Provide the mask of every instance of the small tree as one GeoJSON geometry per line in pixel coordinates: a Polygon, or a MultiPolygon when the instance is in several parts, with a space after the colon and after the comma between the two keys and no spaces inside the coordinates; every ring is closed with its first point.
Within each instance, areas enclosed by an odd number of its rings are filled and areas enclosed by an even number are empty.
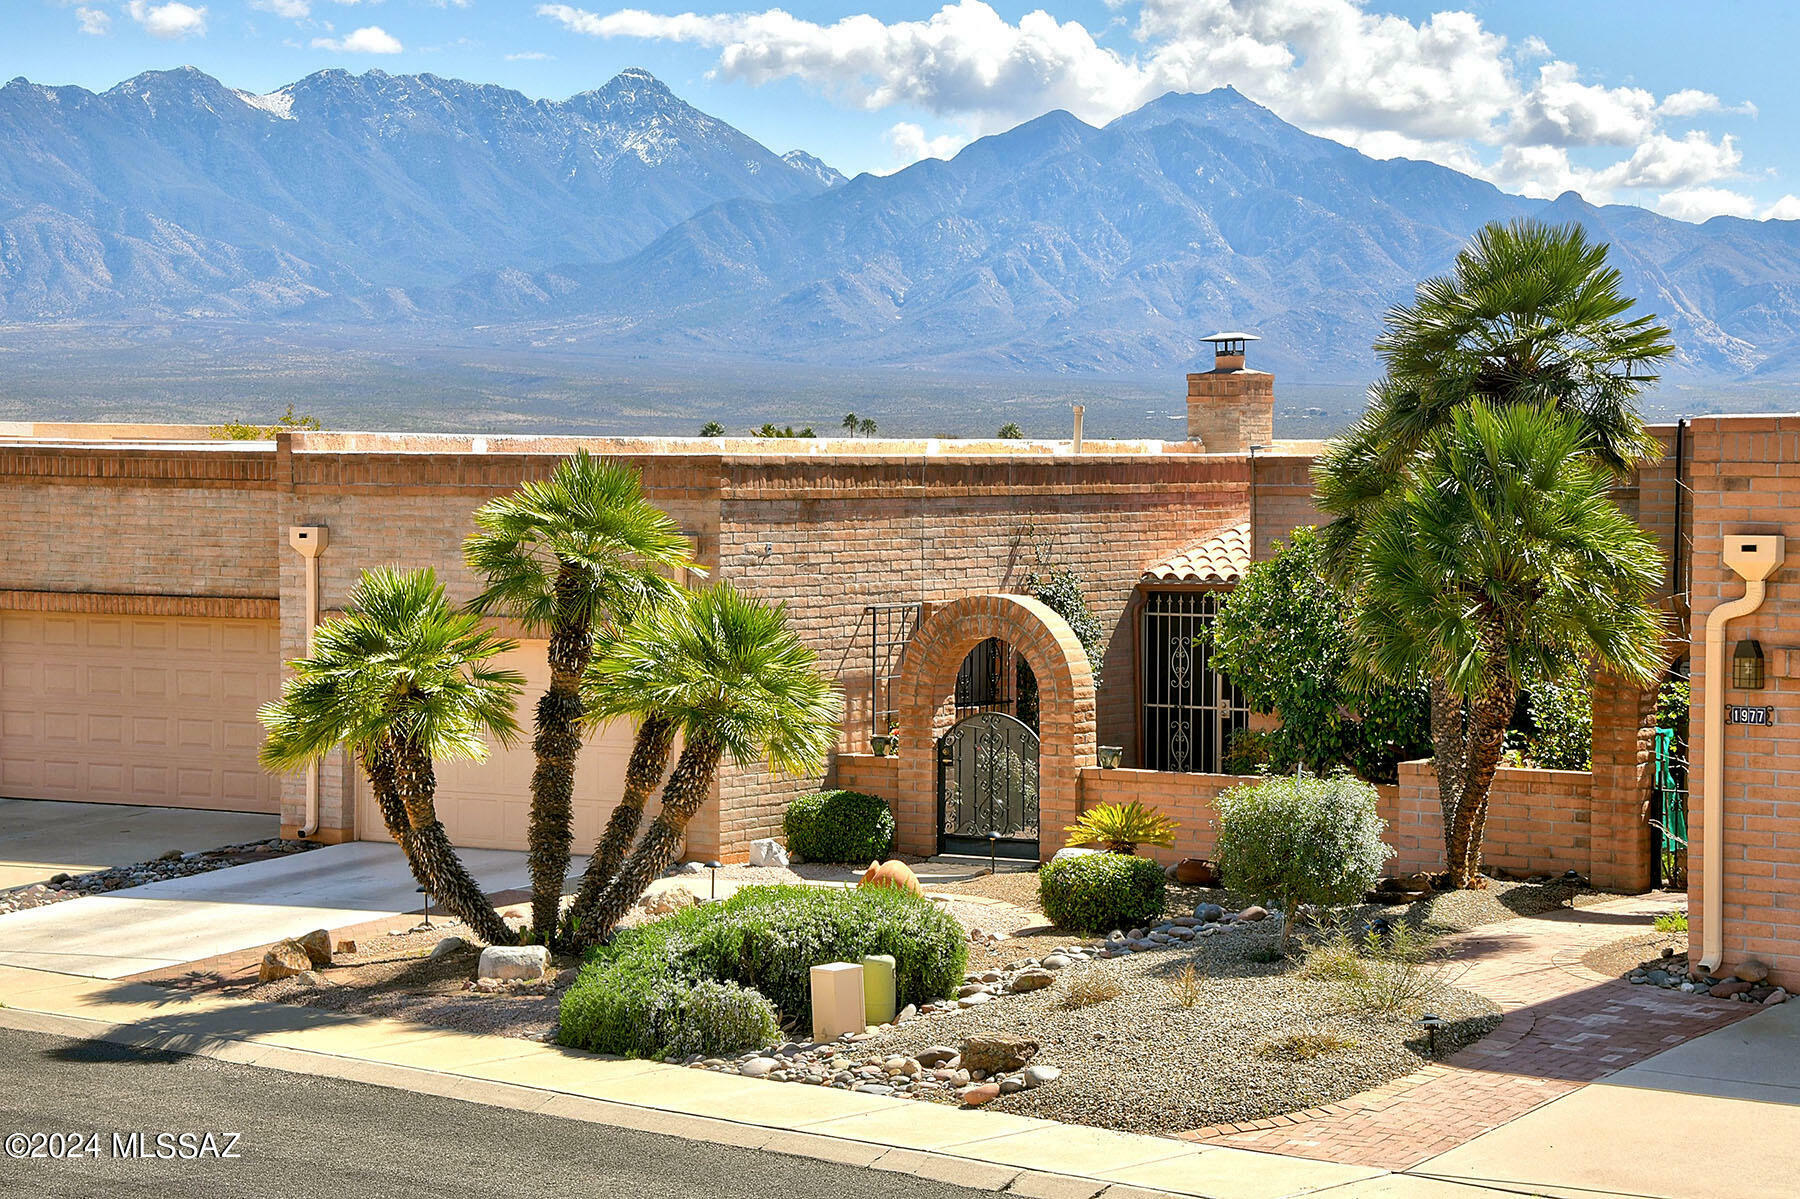
{"type": "Polygon", "coordinates": [[[998,439],[1024,439],[1024,434],[1020,425],[1010,421],[1002,425],[997,432],[998,439]]]}
{"type": "Polygon", "coordinates": [[[715,420],[705,422],[700,431],[700,437],[721,437],[726,435],[726,429],[721,423],[715,420]]]}
{"type": "Polygon", "coordinates": [[[842,426],[847,433],[852,436],[856,435],[859,429],[859,419],[853,411],[845,415],[842,422],[842,426]]]}
{"type": "Polygon", "coordinates": [[[1279,952],[1286,953],[1297,908],[1302,904],[1339,904],[1358,900],[1374,883],[1393,850],[1381,840],[1385,825],[1378,812],[1375,787],[1342,773],[1333,777],[1279,776],[1226,790],[1216,798],[1218,835],[1215,850],[1226,886],[1273,898],[1282,911],[1279,952]]]}
{"type": "Polygon", "coordinates": [[[1322,774],[1343,766],[1374,782],[1395,782],[1398,762],[1430,754],[1429,708],[1423,678],[1408,686],[1359,685],[1353,669],[1351,595],[1327,576],[1316,530],[1302,526],[1269,559],[1252,565],[1222,608],[1210,634],[1215,664],[1242,690],[1253,712],[1278,715],[1282,726],[1261,735],[1271,771],[1283,774],[1298,765],[1322,774]]]}
{"type": "Polygon", "coordinates": [[[863,418],[858,421],[857,429],[860,435],[866,437],[873,437],[878,431],[878,422],[873,418],[863,418]]]}

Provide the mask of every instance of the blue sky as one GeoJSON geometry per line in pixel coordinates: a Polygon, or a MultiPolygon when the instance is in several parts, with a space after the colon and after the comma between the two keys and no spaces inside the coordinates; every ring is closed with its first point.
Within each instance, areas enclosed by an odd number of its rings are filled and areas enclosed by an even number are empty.
{"type": "Polygon", "coordinates": [[[1792,136],[1800,105],[1785,58],[1800,41],[1800,6],[1782,3],[1680,4],[1651,0],[1488,0],[1455,5],[1371,0],[1072,0],[917,3],[657,4],[631,9],[589,0],[191,0],[2,0],[7,16],[0,75],[103,89],[146,69],[192,64],[236,87],[264,93],[326,66],[454,75],[557,99],[595,86],[628,65],[649,68],[685,98],[781,151],[804,147],[847,172],[889,170],[1059,107],[1099,124],[1167,90],[1201,90],[1229,83],[1294,123],[1384,157],[1402,155],[1438,161],[1530,195],[1554,195],[1571,188],[1598,202],[1633,202],[1690,220],[1716,215],[1800,219],[1800,150],[1792,136]]]}

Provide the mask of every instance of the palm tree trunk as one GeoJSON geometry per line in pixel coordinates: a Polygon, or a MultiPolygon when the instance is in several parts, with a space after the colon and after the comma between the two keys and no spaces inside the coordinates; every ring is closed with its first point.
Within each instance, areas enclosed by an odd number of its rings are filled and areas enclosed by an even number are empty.
{"type": "MultiPolygon", "coordinates": [[[[531,806],[528,833],[528,860],[532,889],[532,925],[534,939],[547,943],[554,937],[560,917],[561,900],[573,842],[572,797],[576,760],[581,744],[579,726],[583,713],[578,684],[592,654],[592,630],[585,624],[557,624],[549,640],[550,685],[537,705],[534,747],[536,761],[531,782],[531,806]]],[[[583,583],[567,566],[560,572],[557,584],[559,598],[583,583]]]]}
{"type": "Polygon", "coordinates": [[[647,715],[638,729],[626,769],[623,793],[597,843],[577,895],[564,922],[563,938],[573,937],[575,927],[591,918],[591,911],[617,873],[637,833],[645,806],[666,772],[675,734],[674,722],[658,713],[647,715]]]}
{"type": "Polygon", "coordinates": [[[1489,660],[1500,673],[1489,681],[1481,694],[1469,705],[1466,739],[1467,749],[1461,772],[1461,795],[1448,829],[1447,864],[1452,888],[1461,889],[1473,886],[1479,875],[1482,844],[1490,790],[1503,748],[1504,738],[1518,699],[1519,683],[1505,672],[1503,647],[1489,646],[1489,660]]]}
{"type": "Polygon", "coordinates": [[[475,934],[491,944],[513,945],[517,939],[456,855],[442,823],[436,817],[434,801],[435,779],[431,758],[416,746],[402,741],[391,748],[394,793],[405,814],[407,824],[400,842],[416,880],[447,910],[468,925],[475,934]]]}
{"type": "Polygon", "coordinates": [[[384,742],[363,747],[359,757],[388,832],[397,844],[404,842],[409,826],[406,810],[398,795],[392,748],[384,742]]]}
{"type": "Polygon", "coordinates": [[[1468,729],[1461,700],[1451,690],[1446,680],[1434,677],[1429,684],[1429,715],[1434,754],[1434,769],[1437,776],[1445,853],[1445,873],[1455,875],[1456,850],[1453,835],[1458,813],[1461,809],[1468,752],[1468,729]]]}
{"type": "Polygon", "coordinates": [[[721,746],[710,736],[702,734],[687,741],[665,785],[661,810],[630,857],[625,861],[597,904],[579,936],[582,944],[592,944],[609,937],[652,882],[674,861],[682,846],[687,825],[709,797],[721,757],[721,746]]]}

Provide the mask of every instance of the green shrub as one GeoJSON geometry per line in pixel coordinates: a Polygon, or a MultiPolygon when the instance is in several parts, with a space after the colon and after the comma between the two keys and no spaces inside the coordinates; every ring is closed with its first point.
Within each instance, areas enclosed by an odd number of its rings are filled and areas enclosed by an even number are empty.
{"type": "Polygon", "coordinates": [[[1045,864],[1039,872],[1040,901],[1046,914],[1056,926],[1074,930],[1098,932],[1144,924],[1161,916],[1166,901],[1166,880],[1162,868],[1151,859],[1116,853],[1094,853],[1065,858],[1045,864]]]}
{"type": "Polygon", "coordinates": [[[1299,904],[1337,904],[1358,900],[1373,884],[1393,850],[1380,839],[1385,826],[1378,814],[1375,787],[1344,774],[1328,778],[1279,776],[1232,788],[1216,798],[1219,831],[1215,851],[1226,885],[1234,889],[1273,898],[1283,913],[1280,948],[1284,953],[1299,904]]]}
{"type": "Polygon", "coordinates": [[[895,821],[887,802],[879,797],[849,790],[832,790],[795,798],[785,813],[783,824],[788,849],[807,861],[862,864],[887,857],[895,836],[895,821]]]}
{"type": "Polygon", "coordinates": [[[566,1046],[636,1056],[731,1052],[765,1043],[774,1034],[763,1025],[756,1000],[768,1004],[766,1015],[810,1028],[810,969],[816,965],[887,953],[895,958],[900,1004],[919,1003],[953,993],[963,977],[967,954],[966,934],[951,916],[919,896],[889,888],[832,889],[794,886],[745,887],[723,902],[695,907],[650,924],[627,929],[591,952],[562,1002],[559,1039],[566,1046]],[[734,984],[742,993],[711,989],[707,984],[734,984]],[[723,1042],[737,1037],[748,1038],[730,1049],[723,1042]]]}

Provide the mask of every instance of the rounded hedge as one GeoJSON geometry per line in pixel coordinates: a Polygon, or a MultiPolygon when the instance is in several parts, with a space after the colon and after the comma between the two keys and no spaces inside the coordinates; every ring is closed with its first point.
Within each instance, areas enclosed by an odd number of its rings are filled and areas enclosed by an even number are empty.
{"type": "Polygon", "coordinates": [[[1166,898],[1166,879],[1162,867],[1151,859],[1120,853],[1091,853],[1054,860],[1044,865],[1039,872],[1040,900],[1045,913],[1057,927],[1087,932],[1101,932],[1144,925],[1163,915],[1166,898]]]}
{"type": "Polygon", "coordinates": [[[783,828],[789,851],[808,861],[863,864],[886,857],[895,837],[895,821],[887,802],[879,797],[849,790],[831,790],[799,797],[790,804],[784,816],[783,828]]]}
{"type": "Polygon", "coordinates": [[[719,1055],[768,1045],[778,1017],[805,1032],[811,1028],[810,971],[813,966],[883,953],[895,957],[899,1004],[919,1003],[953,994],[963,977],[967,954],[966,935],[954,918],[920,896],[888,888],[833,889],[796,886],[744,887],[731,897],[620,932],[612,942],[592,950],[561,1004],[559,1041],[572,1047],[631,1056],[719,1055]]]}

